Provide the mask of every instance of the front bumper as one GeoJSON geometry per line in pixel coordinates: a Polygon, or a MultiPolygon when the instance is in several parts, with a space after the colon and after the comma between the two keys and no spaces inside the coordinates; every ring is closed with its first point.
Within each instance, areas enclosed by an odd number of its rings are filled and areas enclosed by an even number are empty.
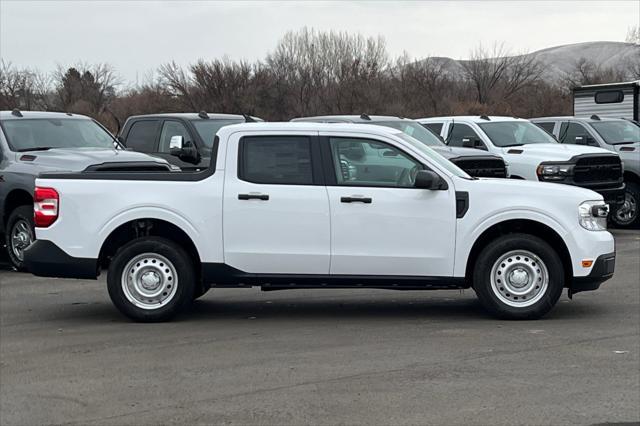
{"type": "Polygon", "coordinates": [[[599,288],[602,283],[613,277],[615,266],[615,252],[601,255],[596,259],[589,275],[580,277],[573,277],[569,287],[569,297],[576,293],[595,290],[599,288]]]}
{"type": "Polygon", "coordinates": [[[618,206],[623,204],[625,199],[625,184],[617,188],[595,189],[589,188],[602,195],[606,203],[612,206],[618,206]]]}
{"type": "Polygon", "coordinates": [[[24,253],[24,264],[28,271],[37,276],[46,277],[70,278],[87,279],[96,279],[98,275],[98,263],[97,259],[72,257],[52,242],[47,240],[37,240],[27,248],[24,253]]]}

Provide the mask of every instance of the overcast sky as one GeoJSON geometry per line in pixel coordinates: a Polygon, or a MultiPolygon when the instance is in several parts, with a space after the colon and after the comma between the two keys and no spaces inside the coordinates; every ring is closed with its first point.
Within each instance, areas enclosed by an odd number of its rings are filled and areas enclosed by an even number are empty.
{"type": "Polygon", "coordinates": [[[628,27],[640,24],[640,0],[618,1],[565,1],[561,2],[489,1],[446,2],[354,1],[318,2],[231,1],[56,1],[0,0],[0,57],[20,67],[31,67],[46,71],[54,69],[57,64],[70,65],[81,61],[90,63],[105,62],[112,64],[125,79],[134,82],[167,61],[174,60],[182,64],[226,55],[234,59],[262,59],[275,45],[285,32],[306,26],[322,30],[338,30],[384,37],[391,55],[399,55],[405,50],[413,57],[432,55],[464,58],[480,42],[487,45],[503,40],[514,52],[526,50],[531,51],[557,45],[589,41],[624,41],[628,27]]]}

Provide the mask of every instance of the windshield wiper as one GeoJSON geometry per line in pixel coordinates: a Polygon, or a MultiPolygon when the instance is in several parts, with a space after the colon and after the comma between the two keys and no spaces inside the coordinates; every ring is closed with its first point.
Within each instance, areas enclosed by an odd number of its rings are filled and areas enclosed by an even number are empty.
{"type": "Polygon", "coordinates": [[[17,150],[17,152],[21,152],[36,151],[44,151],[52,149],[52,147],[33,147],[31,148],[26,148],[17,150]]]}

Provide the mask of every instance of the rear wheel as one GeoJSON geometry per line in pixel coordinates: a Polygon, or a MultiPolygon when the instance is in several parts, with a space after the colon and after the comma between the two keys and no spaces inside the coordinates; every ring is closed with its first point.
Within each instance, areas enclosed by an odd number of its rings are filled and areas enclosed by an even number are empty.
{"type": "Polygon", "coordinates": [[[640,185],[634,182],[626,182],[625,199],[623,204],[613,211],[611,217],[611,221],[618,227],[624,228],[637,227],[640,222],[640,185]]]}
{"type": "Polygon", "coordinates": [[[33,217],[33,206],[18,206],[9,216],[6,229],[5,241],[10,262],[18,271],[25,271],[24,262],[24,250],[34,241],[35,237],[33,217]]]}
{"type": "Polygon", "coordinates": [[[184,249],[170,240],[154,237],[144,237],[130,242],[121,248],[115,255],[110,264],[107,281],[109,294],[113,303],[123,314],[136,321],[148,322],[168,321],[188,306],[193,299],[195,281],[194,266],[184,249]]]}
{"type": "Polygon", "coordinates": [[[498,238],[487,245],[476,261],[473,274],[473,286],[482,305],[493,315],[507,319],[538,319],[547,313],[557,302],[562,292],[564,277],[564,269],[557,253],[542,239],[526,234],[510,234],[498,238]]]}

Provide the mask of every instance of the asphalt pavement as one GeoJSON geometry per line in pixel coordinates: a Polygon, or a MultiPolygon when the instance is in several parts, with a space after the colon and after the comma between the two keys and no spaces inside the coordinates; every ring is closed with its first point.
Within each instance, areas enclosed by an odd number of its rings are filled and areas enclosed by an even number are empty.
{"type": "Polygon", "coordinates": [[[571,301],[564,294],[555,309],[544,320],[512,322],[492,319],[483,312],[472,291],[303,290],[264,292],[257,289],[212,290],[195,303],[191,312],[168,324],[139,324],[128,321],[110,304],[104,280],[88,281],[37,278],[27,274],[0,269],[0,425],[85,424],[127,425],[132,424],[464,424],[491,425],[514,424],[639,424],[640,416],[640,231],[617,231],[617,273],[597,291],[577,294],[571,301]]]}

